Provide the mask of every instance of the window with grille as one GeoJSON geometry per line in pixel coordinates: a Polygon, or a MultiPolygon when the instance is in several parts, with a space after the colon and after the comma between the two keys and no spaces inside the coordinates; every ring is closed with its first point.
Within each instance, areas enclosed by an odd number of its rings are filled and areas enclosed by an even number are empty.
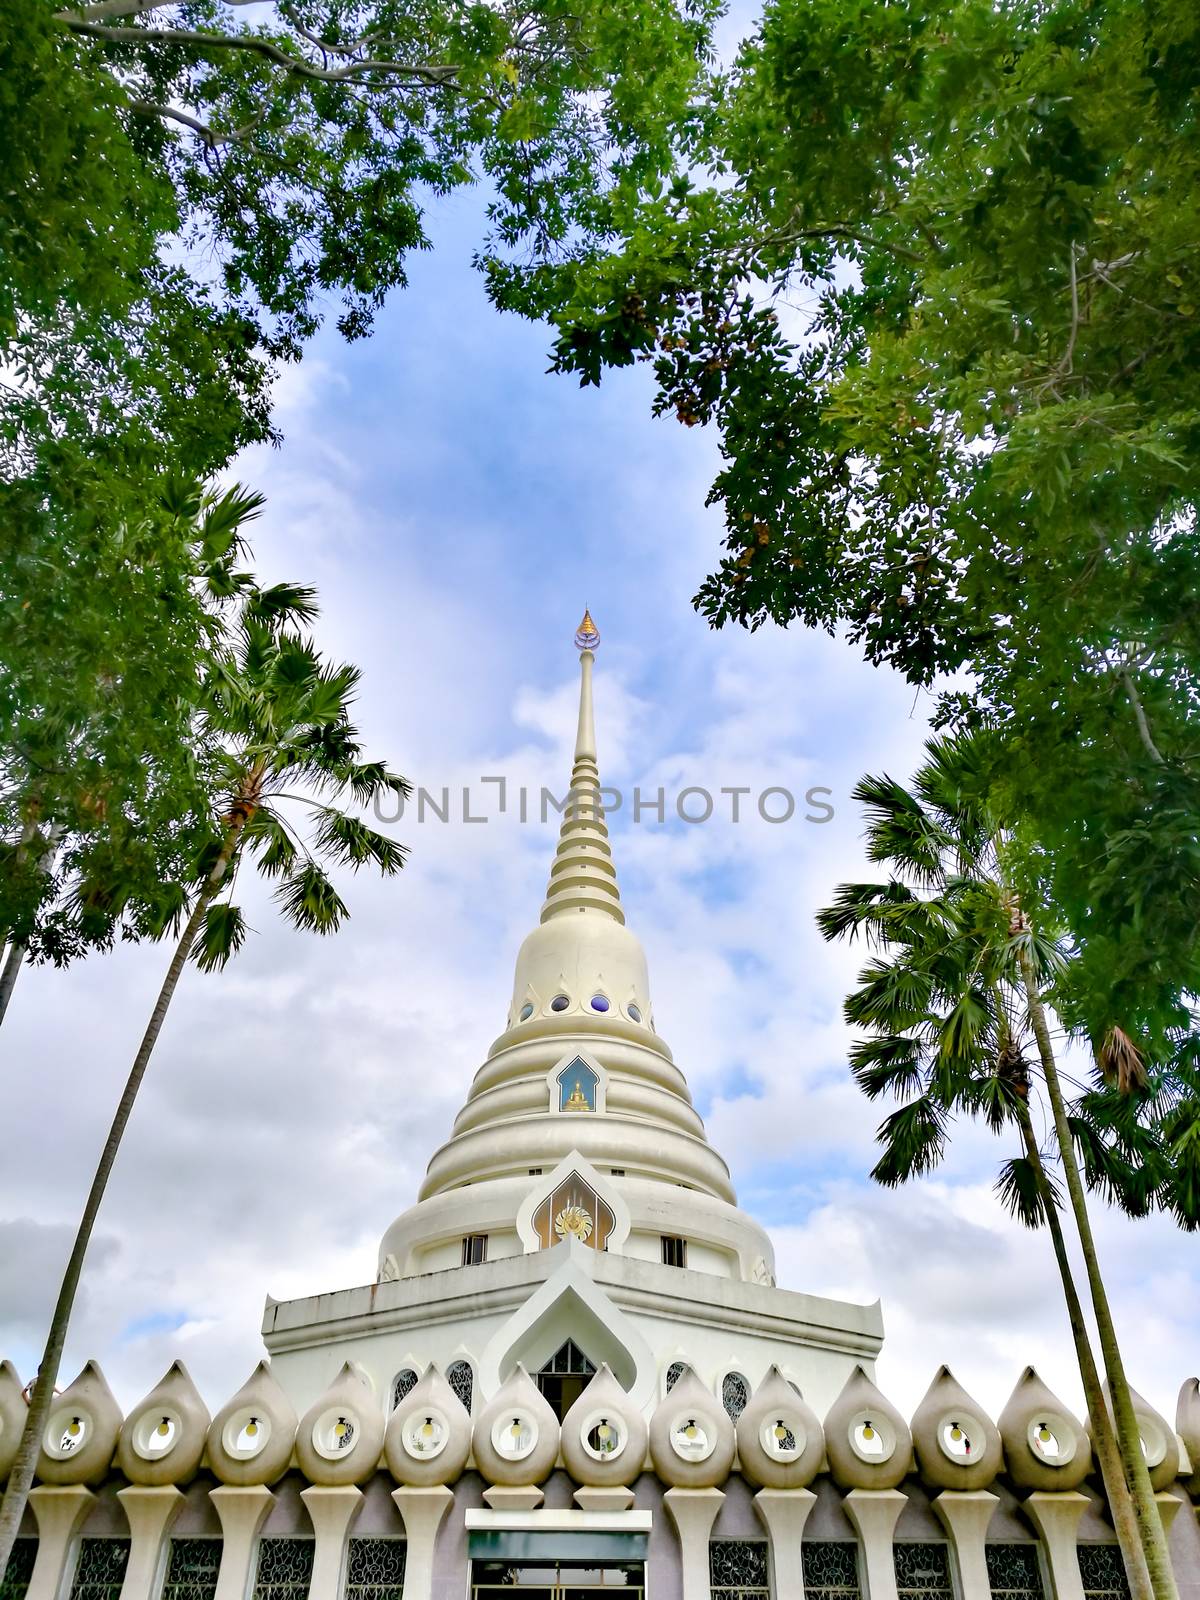
{"type": "Polygon", "coordinates": [[[852,1541],[814,1541],[804,1540],[801,1545],[804,1591],[809,1600],[861,1600],[857,1544],[852,1541]]]}
{"type": "Polygon", "coordinates": [[[221,1561],[223,1541],[217,1537],[171,1539],[166,1575],[161,1593],[161,1600],[211,1600],[215,1594],[221,1561]]]}
{"type": "Polygon", "coordinates": [[[415,1370],[410,1368],[405,1368],[398,1373],[393,1381],[392,1398],[392,1409],[399,1405],[415,1387],[418,1381],[418,1376],[415,1370]]]}
{"type": "Polygon", "coordinates": [[[666,1376],[665,1389],[668,1394],[682,1376],[687,1367],[681,1362],[674,1362],[668,1367],[666,1376]]]}
{"type": "Polygon", "coordinates": [[[307,1600],[314,1558],[314,1540],[310,1538],[290,1537],[267,1537],[260,1539],[253,1600],[307,1600]]]}
{"type": "Polygon", "coordinates": [[[899,1600],[954,1600],[950,1570],[948,1546],[944,1543],[923,1543],[904,1541],[894,1544],[894,1561],[897,1589],[899,1600]]]}
{"type": "Polygon", "coordinates": [[[126,1539],[94,1537],[81,1539],[78,1559],[70,1593],[70,1600],[119,1600],[130,1552],[130,1540],[126,1539]]]}
{"type": "Polygon", "coordinates": [[[1031,1542],[987,1543],[985,1551],[989,1583],[993,1600],[1044,1600],[1044,1591],[1037,1545],[1031,1542]]]}
{"type": "Polygon", "coordinates": [[[24,1600],[32,1575],[37,1553],[37,1538],[18,1538],[13,1545],[4,1577],[0,1582],[0,1600],[24,1600]]]}
{"type": "Polygon", "coordinates": [[[406,1540],[398,1537],[357,1537],[349,1539],[344,1600],[401,1600],[406,1569],[406,1540]]]}
{"type": "Polygon", "coordinates": [[[687,1242],[685,1238],[677,1236],[661,1236],[662,1263],[669,1266],[682,1268],[686,1266],[687,1242]]]}
{"type": "Polygon", "coordinates": [[[750,1391],[747,1379],[739,1372],[730,1372],[724,1378],[722,1384],[722,1403],[731,1420],[736,1423],[749,1401],[750,1391]]]}
{"type": "Polygon", "coordinates": [[[464,1266],[484,1263],[487,1258],[488,1235],[466,1235],[462,1241],[462,1257],[461,1264],[464,1266]]]}
{"type": "Polygon", "coordinates": [[[459,1360],[452,1363],[447,1370],[446,1376],[450,1387],[469,1414],[472,1410],[473,1398],[473,1371],[470,1363],[464,1360],[459,1360]]]}
{"type": "Polygon", "coordinates": [[[1078,1544],[1078,1558],[1083,1590],[1089,1600],[1129,1600],[1130,1593],[1126,1575],[1118,1547],[1114,1544],[1078,1544]]]}
{"type": "Polygon", "coordinates": [[[710,1584],[712,1600],[770,1600],[768,1570],[768,1545],[766,1540],[712,1540],[709,1545],[710,1567],[710,1584]]]}

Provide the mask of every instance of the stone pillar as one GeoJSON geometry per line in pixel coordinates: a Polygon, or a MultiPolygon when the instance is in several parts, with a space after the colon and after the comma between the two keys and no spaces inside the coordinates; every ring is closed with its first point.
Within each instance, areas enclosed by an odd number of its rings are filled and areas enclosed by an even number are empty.
{"type": "Polygon", "coordinates": [[[962,1600],[990,1600],[991,1591],[986,1562],[986,1534],[1000,1497],[984,1490],[970,1491],[954,1491],[946,1490],[932,1500],[932,1508],[947,1531],[954,1549],[960,1577],[962,1600]]]}
{"type": "Polygon", "coordinates": [[[844,1497],[843,1506],[858,1534],[862,1548],[867,1590],[871,1600],[897,1600],[893,1542],[895,1526],[907,1502],[906,1496],[897,1489],[877,1490],[853,1489],[844,1497]]]}
{"type": "Polygon", "coordinates": [[[677,1530],[681,1549],[682,1600],[710,1600],[710,1581],[709,1538],[713,1524],[725,1497],[723,1492],[715,1488],[693,1489],[674,1487],[664,1493],[663,1501],[677,1530]]]}
{"type": "Polygon", "coordinates": [[[452,1491],[444,1486],[422,1487],[399,1487],[391,1493],[403,1519],[407,1542],[403,1600],[431,1600],[436,1538],[442,1522],[454,1499],[452,1491]]]}
{"type": "Polygon", "coordinates": [[[38,1549],[26,1600],[55,1600],[63,1586],[64,1570],[71,1545],[95,1499],[91,1490],[81,1485],[59,1487],[41,1486],[30,1490],[28,1501],[34,1512],[38,1527],[38,1549]]]}
{"type": "Polygon", "coordinates": [[[771,1550],[775,1600],[804,1600],[802,1544],[803,1531],[809,1515],[816,1502],[816,1495],[808,1489],[780,1489],[764,1488],[755,1495],[755,1507],[768,1532],[771,1550]]]}
{"type": "Polygon", "coordinates": [[[215,1600],[246,1600],[257,1535],[273,1506],[275,1497],[270,1489],[262,1485],[242,1487],[219,1485],[208,1492],[221,1522],[223,1543],[215,1600]]]}
{"type": "Polygon", "coordinates": [[[165,1543],[171,1526],[186,1499],[177,1487],[130,1486],[116,1492],[124,1509],[131,1532],[131,1548],[119,1600],[149,1600],[157,1591],[157,1582],[165,1543]]]}
{"type": "Polygon", "coordinates": [[[364,1497],[361,1490],[352,1485],[342,1486],[311,1486],[301,1491],[300,1496],[307,1508],[315,1531],[315,1544],[308,1600],[339,1600],[341,1592],[341,1575],[349,1530],[361,1509],[364,1497]]]}
{"type": "Polygon", "coordinates": [[[1042,1539],[1048,1560],[1055,1600],[1085,1600],[1077,1553],[1077,1530],[1080,1519],[1089,1502],[1085,1495],[1073,1491],[1056,1493],[1039,1491],[1028,1496],[1023,1507],[1042,1539]]]}

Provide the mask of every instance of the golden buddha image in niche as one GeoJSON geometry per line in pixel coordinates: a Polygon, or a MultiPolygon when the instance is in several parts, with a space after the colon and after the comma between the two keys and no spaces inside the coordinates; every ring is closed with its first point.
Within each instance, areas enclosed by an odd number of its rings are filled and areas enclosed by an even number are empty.
{"type": "Polygon", "coordinates": [[[577,1174],[572,1174],[561,1183],[535,1209],[532,1220],[540,1248],[550,1248],[568,1238],[574,1238],[593,1249],[604,1250],[616,1222],[612,1210],[577,1174]]]}
{"type": "Polygon", "coordinates": [[[599,1076],[582,1058],[577,1057],[559,1072],[557,1079],[559,1094],[559,1111],[566,1113],[587,1113],[596,1111],[599,1076]]]}

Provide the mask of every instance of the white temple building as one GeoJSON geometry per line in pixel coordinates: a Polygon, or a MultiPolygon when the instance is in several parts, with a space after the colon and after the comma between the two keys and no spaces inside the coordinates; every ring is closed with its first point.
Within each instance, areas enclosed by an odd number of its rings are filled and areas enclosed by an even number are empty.
{"type": "MultiPolygon", "coordinates": [[[[884,1329],[880,1310],[777,1287],[769,1236],[738,1204],[726,1164],[709,1143],[682,1072],[656,1029],[645,952],[627,923],[601,803],[591,684],[598,635],[586,614],[579,633],[580,703],[571,792],[538,921],[519,949],[505,1029],[490,1047],[445,1143],[432,1154],[418,1200],[383,1232],[375,1283],[266,1306],[262,1333],[269,1357],[213,1416],[179,1362],[125,1418],[93,1362],[55,1401],[26,1521],[0,1600],[503,1600],[517,1592],[543,1600],[595,1600],[617,1587],[642,1600],[1117,1600],[1128,1592],[1085,1429],[1028,1367],[995,1422],[940,1367],[914,1417],[906,1421],[873,1382],[884,1329]]],[[[1139,1400],[1143,1441],[1185,1600],[1200,1600],[1200,1384],[1184,1383],[1175,1427],[1139,1400]]],[[[0,1365],[0,1480],[10,1467],[25,1410],[21,1377],[0,1365]]]]}

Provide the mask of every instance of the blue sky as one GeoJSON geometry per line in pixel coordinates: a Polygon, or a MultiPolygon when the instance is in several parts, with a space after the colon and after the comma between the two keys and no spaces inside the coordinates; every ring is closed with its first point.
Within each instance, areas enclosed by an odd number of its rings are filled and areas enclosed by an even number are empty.
{"type": "MultiPolygon", "coordinates": [[[[689,600],[717,556],[721,519],[703,505],[718,459],[714,437],[651,418],[645,373],[616,374],[597,392],[547,375],[547,331],[492,314],[468,262],[479,231],[480,197],[460,196],[436,209],[433,251],[412,262],[411,287],[387,306],[370,341],[351,347],[324,335],[279,386],[283,449],[250,453],[239,475],[270,498],[253,543],[264,575],[314,582],[323,596],[322,644],[364,667],[359,714],[371,748],[428,789],[474,787],[485,773],[562,791],[568,772],[578,668],[570,639],[586,602],[603,633],[595,687],[602,777],[621,788],[828,787],[836,815],[827,825],[746,820],[633,825],[628,805],[611,822],[626,911],[648,950],[657,1017],[748,1206],[772,1228],[784,1286],[882,1302],[888,1336],[879,1376],[898,1404],[911,1409],[943,1359],[982,1401],[997,1410],[1028,1361],[1071,1403],[1079,1397],[1047,1246],[1010,1225],[990,1193],[997,1148],[967,1129],[940,1179],[893,1195],[867,1182],[877,1112],[848,1083],[841,1005],[857,956],[822,945],[811,919],[837,882],[864,871],[850,787],[863,771],[910,772],[924,736],[926,703],[837,640],[802,632],[710,633],[689,600]]],[[[244,887],[255,936],[224,976],[188,974],[153,1063],[101,1221],[63,1374],[95,1355],[130,1404],[181,1354],[215,1410],[258,1360],[262,1301],[371,1280],[379,1237],[414,1192],[506,1013],[516,947],[537,916],[556,829],[509,817],[479,825],[398,823],[412,860],[398,881],[348,883],[352,922],[334,942],[284,931],[253,884],[244,887]]],[[[98,1144],[166,960],[151,947],[22,978],[5,1031],[8,1105],[43,1108],[0,1173],[0,1347],[27,1375],[98,1144]]],[[[1192,1371],[1200,1297],[1194,1250],[1161,1220],[1132,1226],[1100,1215],[1101,1239],[1138,1386],[1171,1417],[1178,1385],[1192,1371]]]]}

